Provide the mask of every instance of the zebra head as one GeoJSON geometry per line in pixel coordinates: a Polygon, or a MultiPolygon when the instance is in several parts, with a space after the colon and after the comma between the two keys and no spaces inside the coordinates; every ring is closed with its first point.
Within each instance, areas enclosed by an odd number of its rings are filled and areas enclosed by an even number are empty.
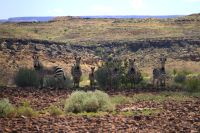
{"type": "Polygon", "coordinates": [[[129,64],[131,67],[135,67],[135,63],[136,59],[129,59],[129,64]]]}
{"type": "Polygon", "coordinates": [[[167,61],[166,57],[160,57],[161,68],[163,68],[164,70],[165,66],[165,62],[167,61]]]}
{"type": "Polygon", "coordinates": [[[41,62],[39,60],[39,56],[37,55],[33,55],[33,65],[35,70],[39,70],[43,68],[41,62]]]}
{"type": "Polygon", "coordinates": [[[79,66],[80,66],[81,57],[79,57],[75,56],[76,65],[79,66]]]}
{"type": "Polygon", "coordinates": [[[94,73],[95,67],[91,67],[91,72],[94,73]]]}
{"type": "Polygon", "coordinates": [[[136,59],[129,59],[129,70],[131,73],[135,73],[135,63],[136,59]]]}

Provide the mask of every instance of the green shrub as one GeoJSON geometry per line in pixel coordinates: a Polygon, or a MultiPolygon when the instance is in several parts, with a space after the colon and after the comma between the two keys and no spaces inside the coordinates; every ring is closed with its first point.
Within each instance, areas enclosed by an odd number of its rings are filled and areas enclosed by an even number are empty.
{"type": "MultiPolygon", "coordinates": [[[[113,57],[109,57],[108,60],[110,60],[103,65],[104,66],[99,67],[97,71],[95,73],[95,77],[98,84],[101,88],[110,87],[110,86],[116,89],[119,88],[126,87],[134,81],[130,81],[127,74],[129,65],[127,60],[122,61],[120,60],[115,61],[115,60],[111,58],[113,57]],[[119,71],[117,71],[117,76],[115,78],[111,77],[111,74],[109,73],[110,69],[109,71],[110,68],[115,68],[119,71]]],[[[135,79],[135,83],[138,84],[143,80],[143,76],[141,74],[136,78],[135,79]]]]}
{"type": "Polygon", "coordinates": [[[186,74],[184,73],[179,73],[174,77],[174,81],[177,83],[184,83],[186,80],[186,74]]]}
{"type": "Polygon", "coordinates": [[[45,77],[44,80],[44,85],[45,87],[60,88],[71,88],[72,86],[72,82],[70,78],[66,76],[66,80],[60,80],[56,79],[53,77],[45,77]]]}
{"type": "Polygon", "coordinates": [[[3,99],[1,100],[0,101],[0,117],[9,117],[15,115],[15,110],[14,106],[10,103],[8,99],[3,99]]]}
{"type": "Polygon", "coordinates": [[[102,88],[106,88],[109,83],[108,80],[109,82],[109,77],[105,67],[102,67],[98,69],[95,73],[95,78],[97,81],[98,85],[102,88]]]}
{"type": "Polygon", "coordinates": [[[106,93],[96,90],[95,92],[91,92],[77,91],[72,93],[70,97],[66,100],[65,107],[65,112],[71,112],[75,113],[86,112],[84,111],[89,112],[106,111],[112,111],[114,109],[114,105],[111,102],[109,97],[106,93]]]}
{"type": "Polygon", "coordinates": [[[24,68],[20,68],[16,75],[15,80],[16,85],[22,87],[38,87],[39,85],[39,79],[36,71],[32,69],[24,68]]]}
{"type": "Polygon", "coordinates": [[[186,90],[190,92],[200,92],[200,79],[193,77],[195,78],[191,78],[186,81],[186,90]]]}
{"type": "Polygon", "coordinates": [[[50,115],[54,116],[58,116],[63,114],[63,112],[59,107],[52,105],[48,108],[48,113],[49,111],[50,115]]]}

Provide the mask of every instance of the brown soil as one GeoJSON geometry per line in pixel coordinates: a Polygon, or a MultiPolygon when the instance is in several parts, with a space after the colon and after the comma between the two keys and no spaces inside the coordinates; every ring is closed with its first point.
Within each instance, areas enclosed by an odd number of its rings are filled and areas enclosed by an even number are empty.
{"type": "MultiPolygon", "coordinates": [[[[69,116],[71,115],[57,117],[53,116],[42,116],[31,118],[27,117],[7,118],[0,118],[0,132],[25,132],[23,133],[32,132],[89,132],[93,133],[94,132],[200,132],[200,99],[195,99],[188,101],[177,102],[173,101],[166,101],[162,103],[156,103],[152,101],[141,102],[128,104],[117,106],[117,112],[121,109],[125,107],[129,107],[136,106],[142,108],[142,107],[149,108],[157,108],[165,110],[157,114],[151,115],[138,115],[128,116],[117,114],[118,115],[110,114],[103,116],[90,117],[84,116],[69,116]]],[[[9,98],[11,102],[17,106],[20,105],[23,100],[28,99],[31,103],[31,107],[37,110],[40,110],[46,108],[51,104],[55,104],[59,103],[62,99],[66,99],[70,92],[66,90],[34,90],[29,88],[25,89],[19,88],[1,88],[0,98],[9,98]]]]}

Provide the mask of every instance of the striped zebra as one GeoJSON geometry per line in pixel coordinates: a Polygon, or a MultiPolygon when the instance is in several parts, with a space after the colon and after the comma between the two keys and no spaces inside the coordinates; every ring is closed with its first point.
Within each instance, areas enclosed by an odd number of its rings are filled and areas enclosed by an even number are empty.
{"type": "Polygon", "coordinates": [[[60,81],[59,83],[66,80],[66,77],[64,72],[62,68],[57,66],[55,66],[51,68],[44,67],[44,65],[40,62],[39,57],[40,56],[34,55],[33,58],[33,64],[34,68],[38,74],[39,76],[40,82],[40,86],[41,88],[45,87],[44,80],[45,77],[53,77],[56,81],[60,81]]]}
{"type": "Polygon", "coordinates": [[[155,87],[155,83],[156,81],[156,85],[157,87],[161,86],[165,86],[166,82],[167,74],[166,76],[165,66],[165,62],[168,60],[164,57],[161,57],[160,60],[160,64],[161,66],[157,68],[154,68],[153,71],[153,84],[155,87]]]}
{"type": "Polygon", "coordinates": [[[127,77],[129,81],[131,84],[131,88],[133,88],[134,87],[135,89],[135,84],[139,83],[142,79],[142,76],[139,70],[135,64],[136,59],[135,61],[135,59],[131,60],[133,59],[129,59],[129,63],[127,77]]]}
{"type": "Polygon", "coordinates": [[[95,67],[91,67],[91,73],[89,74],[90,86],[91,89],[95,89],[95,77],[94,73],[95,67]]]}
{"type": "Polygon", "coordinates": [[[75,59],[76,63],[72,66],[71,70],[71,74],[73,78],[73,84],[74,82],[73,86],[75,87],[79,87],[79,85],[82,74],[81,66],[80,65],[81,57],[79,57],[75,56],[75,59]]]}

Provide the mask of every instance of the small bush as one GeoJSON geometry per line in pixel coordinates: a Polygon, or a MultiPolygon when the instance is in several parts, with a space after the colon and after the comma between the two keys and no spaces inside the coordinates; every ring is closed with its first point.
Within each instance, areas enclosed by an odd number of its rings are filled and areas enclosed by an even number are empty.
{"type": "Polygon", "coordinates": [[[15,80],[16,85],[22,87],[38,87],[39,85],[39,79],[37,74],[35,70],[26,68],[20,68],[16,75],[15,80]]]}
{"type": "Polygon", "coordinates": [[[108,74],[105,67],[102,67],[98,69],[95,73],[95,79],[97,80],[98,84],[101,88],[106,88],[108,84],[109,78],[108,74]]]}
{"type": "Polygon", "coordinates": [[[4,99],[0,100],[0,117],[9,117],[14,115],[15,114],[15,110],[14,106],[10,103],[8,99],[4,99]]]}
{"type": "Polygon", "coordinates": [[[65,112],[71,112],[75,113],[86,112],[84,111],[89,112],[106,111],[112,111],[114,109],[114,105],[111,102],[109,97],[106,93],[96,90],[98,91],[93,92],[89,92],[79,91],[73,92],[70,97],[66,100],[65,107],[65,112]]]}
{"type": "Polygon", "coordinates": [[[200,79],[196,78],[190,78],[192,79],[188,79],[186,82],[186,90],[190,92],[200,92],[200,79]]]}
{"type": "Polygon", "coordinates": [[[50,115],[54,116],[58,116],[63,114],[63,112],[59,107],[52,105],[48,108],[48,113],[49,111],[50,115]]]}
{"type": "Polygon", "coordinates": [[[174,77],[174,81],[177,83],[184,83],[186,80],[186,74],[184,73],[179,73],[174,77]]]}
{"type": "Polygon", "coordinates": [[[24,101],[23,104],[23,106],[19,107],[17,111],[18,115],[21,116],[25,116],[30,117],[38,115],[37,114],[37,112],[33,110],[30,106],[30,102],[28,101],[24,101]]]}

